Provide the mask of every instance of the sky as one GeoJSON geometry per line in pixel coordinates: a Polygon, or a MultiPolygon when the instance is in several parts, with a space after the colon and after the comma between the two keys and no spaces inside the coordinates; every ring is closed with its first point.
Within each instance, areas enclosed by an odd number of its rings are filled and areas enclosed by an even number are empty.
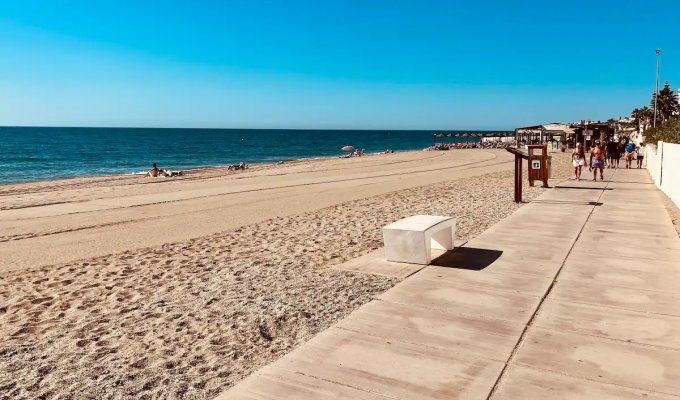
{"type": "Polygon", "coordinates": [[[629,115],[633,108],[647,105],[655,86],[656,48],[661,48],[661,81],[669,80],[676,91],[680,84],[680,35],[677,18],[680,14],[680,1],[580,1],[404,1],[400,0],[248,1],[66,1],[0,0],[0,125],[57,126],[355,129],[506,129],[549,122],[605,119],[629,115]]]}

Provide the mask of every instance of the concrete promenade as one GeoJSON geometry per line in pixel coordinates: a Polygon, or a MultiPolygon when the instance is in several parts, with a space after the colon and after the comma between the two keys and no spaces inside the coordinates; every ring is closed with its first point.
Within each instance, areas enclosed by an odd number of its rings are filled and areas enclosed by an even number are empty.
{"type": "Polygon", "coordinates": [[[461,247],[436,259],[376,299],[273,364],[263,368],[221,395],[219,399],[257,400],[280,399],[680,399],[680,241],[656,189],[645,170],[607,170],[604,182],[566,181],[461,247]]]}

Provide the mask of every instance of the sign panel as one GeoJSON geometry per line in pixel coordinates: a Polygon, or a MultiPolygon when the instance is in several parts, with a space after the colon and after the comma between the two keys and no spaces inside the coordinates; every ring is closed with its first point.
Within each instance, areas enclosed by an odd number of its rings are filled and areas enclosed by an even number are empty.
{"type": "Polygon", "coordinates": [[[541,161],[539,160],[532,160],[531,165],[532,169],[536,170],[540,170],[541,166],[541,161]]]}

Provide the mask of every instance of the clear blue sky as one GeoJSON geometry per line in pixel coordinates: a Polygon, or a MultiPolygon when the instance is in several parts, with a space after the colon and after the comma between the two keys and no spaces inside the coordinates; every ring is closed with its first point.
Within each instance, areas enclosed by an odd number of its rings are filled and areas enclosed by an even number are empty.
{"type": "Polygon", "coordinates": [[[680,86],[680,1],[399,1],[294,1],[66,1],[0,0],[0,125],[305,128],[466,129],[507,129],[534,123],[627,116],[632,108],[647,104],[654,87],[656,47],[662,48],[662,79],[680,86]]]}

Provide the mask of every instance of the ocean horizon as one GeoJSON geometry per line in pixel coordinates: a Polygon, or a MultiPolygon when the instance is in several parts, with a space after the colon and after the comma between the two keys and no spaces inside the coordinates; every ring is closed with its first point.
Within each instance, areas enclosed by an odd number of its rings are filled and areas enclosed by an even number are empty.
{"type": "MultiPolygon", "coordinates": [[[[369,153],[391,150],[398,151],[421,150],[433,144],[433,133],[478,132],[501,132],[505,131],[407,130],[278,129],[141,128],[35,127],[17,127],[7,126],[0,129],[0,184],[5,184],[78,177],[143,173],[155,162],[163,169],[182,170],[224,166],[241,162],[252,164],[337,156],[344,154],[340,147],[350,145],[369,153]]],[[[451,139],[446,140],[454,142],[474,139],[451,139]]]]}

